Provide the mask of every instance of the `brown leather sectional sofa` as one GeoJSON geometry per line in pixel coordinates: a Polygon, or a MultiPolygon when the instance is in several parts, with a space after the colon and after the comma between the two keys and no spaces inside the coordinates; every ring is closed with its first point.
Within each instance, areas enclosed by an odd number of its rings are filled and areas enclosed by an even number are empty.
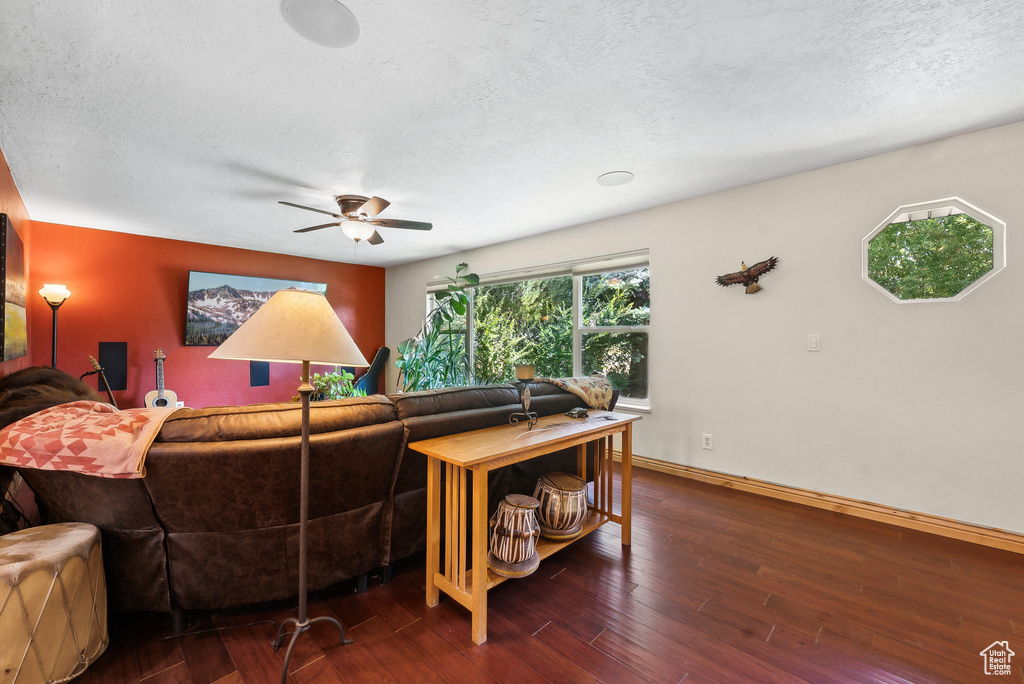
{"type": "MultiPolygon", "coordinates": [[[[179,410],[167,420],[146,458],[147,477],[133,480],[102,479],[73,473],[22,469],[21,474],[33,489],[47,522],[88,521],[101,529],[111,611],[170,611],[226,608],[291,598],[297,593],[300,407],[295,403],[179,410]]],[[[426,458],[406,447],[411,441],[507,423],[509,415],[520,408],[513,386],[495,385],[313,403],[311,407],[309,561],[309,588],[314,591],[389,564],[425,548],[426,458]]],[[[537,478],[548,471],[576,469],[574,451],[553,454],[494,472],[489,483],[491,509],[509,492],[531,493],[537,478]]],[[[579,398],[550,384],[532,384],[532,410],[547,416],[584,404],[579,398]]]]}

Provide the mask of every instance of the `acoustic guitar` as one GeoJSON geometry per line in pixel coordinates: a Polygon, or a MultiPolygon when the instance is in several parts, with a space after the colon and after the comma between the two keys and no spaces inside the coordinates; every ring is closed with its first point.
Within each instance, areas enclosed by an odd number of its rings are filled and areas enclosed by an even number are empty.
{"type": "Polygon", "coordinates": [[[103,387],[109,399],[109,403],[116,409],[119,409],[111,391],[103,369],[95,358],[91,355],[89,355],[90,362],[94,369],[94,370],[81,376],[80,380],[88,375],[90,375],[98,373],[103,385],[103,387]]]}
{"type": "Polygon", "coordinates": [[[156,366],[156,381],[157,389],[147,393],[145,397],[145,407],[175,407],[177,399],[176,393],[170,390],[165,390],[164,383],[164,369],[163,364],[165,359],[165,355],[163,350],[159,348],[155,350],[154,355],[156,366]]]}

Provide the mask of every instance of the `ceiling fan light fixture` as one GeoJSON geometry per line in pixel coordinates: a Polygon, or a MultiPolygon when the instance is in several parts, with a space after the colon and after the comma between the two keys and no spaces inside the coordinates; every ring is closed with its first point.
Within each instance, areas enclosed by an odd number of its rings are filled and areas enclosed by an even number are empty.
{"type": "Polygon", "coordinates": [[[341,223],[341,227],[344,234],[351,239],[357,242],[368,239],[375,233],[375,227],[371,224],[361,221],[355,221],[349,220],[341,223]]]}
{"type": "Polygon", "coordinates": [[[281,11],[287,23],[301,36],[312,42],[322,46],[336,48],[347,47],[355,43],[360,34],[359,24],[355,16],[347,7],[336,0],[282,0],[281,11]]]}
{"type": "Polygon", "coordinates": [[[614,171],[600,175],[597,179],[597,183],[604,186],[612,186],[623,185],[633,180],[634,176],[631,172],[625,171],[614,171]]]}
{"type": "Polygon", "coordinates": [[[376,196],[368,199],[359,195],[339,195],[335,197],[340,213],[283,201],[278,202],[284,205],[328,215],[337,221],[295,230],[294,233],[306,233],[332,227],[341,227],[344,234],[356,242],[366,241],[371,245],[378,245],[384,242],[383,237],[378,233],[377,228],[399,229],[426,231],[432,230],[432,224],[428,222],[386,218],[380,219],[374,217],[390,205],[388,201],[376,196]]]}

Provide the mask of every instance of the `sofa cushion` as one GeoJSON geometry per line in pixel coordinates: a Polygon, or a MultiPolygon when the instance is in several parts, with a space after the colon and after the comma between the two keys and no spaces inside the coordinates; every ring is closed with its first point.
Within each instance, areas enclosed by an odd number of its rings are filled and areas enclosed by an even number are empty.
{"type": "MultiPolygon", "coordinates": [[[[201,409],[179,409],[165,422],[154,443],[189,442],[212,442],[301,436],[301,405],[298,401],[240,406],[213,407],[201,409]]],[[[388,422],[396,419],[395,405],[381,394],[331,401],[312,402],[310,409],[310,431],[311,435],[388,422]]]]}
{"type": "Polygon", "coordinates": [[[454,413],[453,412],[499,407],[518,404],[519,400],[517,390],[512,385],[492,385],[488,386],[453,387],[418,391],[405,394],[387,395],[395,403],[399,420],[421,416],[454,413]]]}
{"type": "MultiPolygon", "coordinates": [[[[148,458],[148,474],[144,481],[157,516],[167,532],[218,532],[266,528],[298,522],[300,437],[288,437],[230,442],[199,442],[152,445],[148,458]]],[[[404,438],[404,427],[397,421],[310,436],[309,481],[309,519],[366,506],[389,498],[395,473],[396,460],[404,438]]]]}

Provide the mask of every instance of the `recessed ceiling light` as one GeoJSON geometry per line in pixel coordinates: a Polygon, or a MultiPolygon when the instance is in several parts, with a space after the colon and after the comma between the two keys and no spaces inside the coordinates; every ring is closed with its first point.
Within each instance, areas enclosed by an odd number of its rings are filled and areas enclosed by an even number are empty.
{"type": "Polygon", "coordinates": [[[356,17],[347,7],[336,0],[282,0],[281,11],[287,23],[300,35],[310,41],[326,47],[346,47],[352,45],[359,38],[359,26],[356,17]]]}
{"type": "Polygon", "coordinates": [[[633,173],[626,171],[614,171],[600,175],[597,179],[597,183],[606,186],[613,186],[622,185],[630,182],[634,177],[633,173]]]}

